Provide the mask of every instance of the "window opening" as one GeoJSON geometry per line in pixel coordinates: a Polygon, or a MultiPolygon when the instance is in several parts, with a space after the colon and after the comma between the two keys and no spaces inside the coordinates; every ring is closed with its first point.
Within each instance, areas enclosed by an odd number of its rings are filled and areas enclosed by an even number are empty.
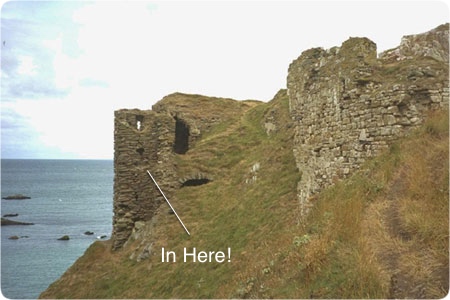
{"type": "Polygon", "coordinates": [[[143,155],[144,151],[144,147],[143,149],[142,147],[135,150],[141,155],[143,155]]]}
{"type": "Polygon", "coordinates": [[[137,117],[136,115],[136,127],[138,131],[141,131],[143,128],[142,124],[143,122],[143,117],[142,115],[138,115],[137,117]]]}

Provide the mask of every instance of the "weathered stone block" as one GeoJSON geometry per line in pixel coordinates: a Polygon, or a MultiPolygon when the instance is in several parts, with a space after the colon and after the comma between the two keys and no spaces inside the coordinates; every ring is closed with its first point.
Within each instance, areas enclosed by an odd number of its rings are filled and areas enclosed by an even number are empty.
{"type": "Polygon", "coordinates": [[[392,125],[396,123],[396,118],[392,115],[388,114],[383,116],[383,120],[384,124],[388,125],[392,125]]]}

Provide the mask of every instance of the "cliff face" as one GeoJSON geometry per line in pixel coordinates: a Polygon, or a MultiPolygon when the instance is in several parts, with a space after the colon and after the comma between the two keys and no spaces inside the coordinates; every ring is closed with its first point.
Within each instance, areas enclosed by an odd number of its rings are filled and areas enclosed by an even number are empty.
{"type": "Polygon", "coordinates": [[[309,199],[316,193],[340,179],[348,176],[369,158],[377,155],[388,147],[393,141],[406,134],[410,129],[422,124],[427,111],[448,107],[449,88],[448,83],[448,44],[449,28],[447,23],[427,33],[403,37],[400,47],[384,52],[377,60],[376,45],[366,38],[351,38],[338,47],[327,50],[317,48],[306,51],[290,65],[287,82],[291,113],[296,129],[294,152],[298,169],[303,174],[298,186],[298,196],[302,214],[306,214],[311,206],[309,199]]]}

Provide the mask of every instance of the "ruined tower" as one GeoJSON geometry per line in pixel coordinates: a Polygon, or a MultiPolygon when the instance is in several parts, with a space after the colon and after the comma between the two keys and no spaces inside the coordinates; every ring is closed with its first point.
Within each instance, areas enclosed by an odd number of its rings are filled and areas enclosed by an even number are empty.
{"type": "Polygon", "coordinates": [[[150,171],[166,194],[170,195],[173,189],[177,187],[176,174],[173,159],[176,135],[176,120],[167,114],[160,114],[150,110],[131,110],[123,109],[115,112],[114,148],[115,152],[114,159],[114,196],[113,241],[113,249],[118,249],[127,241],[136,221],[150,221],[158,207],[164,200],[146,172],[150,171]]]}
{"type": "Polygon", "coordinates": [[[175,163],[175,155],[185,155],[196,141],[200,139],[202,133],[207,132],[213,125],[222,122],[225,106],[231,114],[240,113],[242,109],[247,109],[246,105],[235,100],[177,93],[165,97],[154,105],[151,110],[123,109],[115,111],[114,132],[114,205],[113,230],[112,237],[114,250],[121,248],[129,238],[137,221],[147,222],[151,220],[164,199],[147,173],[148,169],[166,196],[170,199],[176,189],[188,186],[204,184],[212,180],[212,176],[201,170],[190,168],[186,170],[180,170],[175,163]]]}

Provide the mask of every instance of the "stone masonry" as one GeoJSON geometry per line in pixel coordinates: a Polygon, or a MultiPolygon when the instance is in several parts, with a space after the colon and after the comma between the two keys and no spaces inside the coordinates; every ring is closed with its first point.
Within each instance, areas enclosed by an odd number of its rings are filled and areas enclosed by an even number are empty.
{"type": "Polygon", "coordinates": [[[384,52],[377,59],[376,44],[366,38],[350,38],[339,47],[335,47],[328,50],[317,48],[306,51],[290,64],[287,81],[291,115],[296,129],[294,145],[294,153],[298,169],[303,174],[297,188],[302,216],[311,208],[310,197],[325,187],[332,185],[336,180],[346,177],[359,168],[363,162],[384,150],[395,140],[423,122],[427,111],[438,109],[448,109],[449,97],[448,66],[448,46],[449,26],[445,24],[427,33],[403,37],[401,47],[384,52]]]}

